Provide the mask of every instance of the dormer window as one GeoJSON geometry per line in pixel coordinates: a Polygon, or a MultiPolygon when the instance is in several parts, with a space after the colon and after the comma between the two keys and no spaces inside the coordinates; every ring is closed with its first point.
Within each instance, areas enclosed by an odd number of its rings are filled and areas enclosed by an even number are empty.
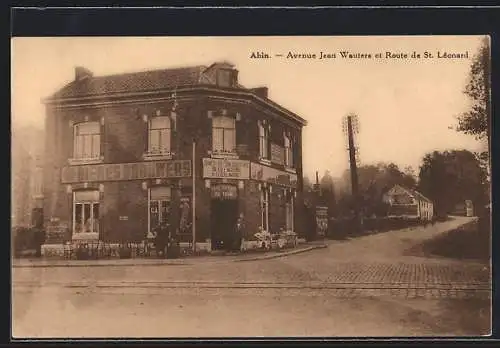
{"type": "Polygon", "coordinates": [[[218,69],[217,72],[217,85],[223,87],[234,87],[235,83],[235,71],[230,69],[218,69]]]}
{"type": "Polygon", "coordinates": [[[171,119],[165,115],[160,117],[152,117],[148,122],[148,155],[166,155],[170,154],[171,148],[171,119]]]}

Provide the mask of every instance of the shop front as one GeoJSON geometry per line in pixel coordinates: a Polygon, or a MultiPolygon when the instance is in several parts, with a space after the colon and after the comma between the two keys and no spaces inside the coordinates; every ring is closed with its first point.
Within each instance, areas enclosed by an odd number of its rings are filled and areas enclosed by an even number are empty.
{"type": "Polygon", "coordinates": [[[233,238],[238,217],[245,216],[245,205],[244,203],[246,195],[245,188],[249,178],[249,174],[250,162],[245,160],[231,159],[223,159],[203,158],[203,178],[205,182],[205,189],[209,191],[210,195],[210,237],[212,250],[218,250],[227,249],[233,242],[233,238]]]}

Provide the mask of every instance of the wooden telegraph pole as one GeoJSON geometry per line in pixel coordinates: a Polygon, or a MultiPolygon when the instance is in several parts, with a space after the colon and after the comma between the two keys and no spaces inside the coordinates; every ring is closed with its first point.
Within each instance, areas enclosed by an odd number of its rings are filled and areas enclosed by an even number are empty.
{"type": "Polygon", "coordinates": [[[361,204],[359,194],[359,189],[357,167],[357,148],[355,143],[354,134],[357,134],[359,130],[359,126],[357,116],[354,114],[348,114],[345,120],[345,124],[346,123],[344,128],[347,133],[349,158],[351,179],[351,187],[353,199],[354,207],[353,205],[354,213],[354,225],[356,232],[360,232],[362,224],[361,219],[361,204]]]}

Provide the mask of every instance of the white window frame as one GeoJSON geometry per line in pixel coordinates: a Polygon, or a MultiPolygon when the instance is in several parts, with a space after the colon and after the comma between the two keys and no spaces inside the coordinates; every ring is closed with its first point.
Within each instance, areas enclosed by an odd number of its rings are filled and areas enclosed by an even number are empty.
{"type": "Polygon", "coordinates": [[[293,142],[291,138],[292,137],[285,133],[283,134],[284,140],[284,146],[285,156],[284,161],[285,167],[289,169],[293,169],[295,165],[293,155],[294,146],[293,142]]]}
{"type": "Polygon", "coordinates": [[[269,223],[269,201],[270,191],[268,187],[263,187],[260,191],[260,197],[261,219],[261,229],[264,231],[270,232],[269,223]],[[263,227],[265,226],[266,228],[263,227]]]}
{"type": "Polygon", "coordinates": [[[148,132],[147,139],[148,143],[147,150],[145,157],[170,157],[172,154],[171,150],[172,144],[172,119],[168,116],[156,116],[148,119],[147,123],[148,125],[148,132]],[[158,144],[152,144],[153,134],[154,132],[158,132],[158,144]],[[166,121],[165,127],[159,127],[153,126],[154,122],[160,122],[162,121],[166,121]],[[162,140],[162,135],[168,138],[165,142],[163,138],[162,140]],[[162,133],[164,130],[165,134],[162,133]]]}
{"type": "Polygon", "coordinates": [[[99,239],[100,222],[99,215],[96,220],[96,218],[94,215],[94,208],[97,204],[100,211],[101,206],[100,197],[100,192],[97,190],[89,190],[87,191],[73,191],[72,204],[72,239],[99,239]],[[86,204],[90,204],[90,216],[91,232],[77,232],[76,229],[76,215],[77,205],[80,205],[82,210],[80,224],[81,222],[82,229],[85,224],[86,218],[84,212],[85,211],[84,206],[86,204]],[[96,197],[93,199],[77,199],[78,192],[90,192],[94,193],[96,197]]]}
{"type": "Polygon", "coordinates": [[[101,160],[101,125],[99,121],[90,121],[86,122],[80,122],[73,125],[73,156],[72,160],[80,162],[91,162],[101,160]],[[96,126],[97,131],[88,133],[79,134],[79,129],[86,126],[96,126]],[[86,144],[90,139],[90,154],[85,153],[86,149],[85,148],[86,144]]]}
{"type": "Polygon", "coordinates": [[[270,126],[263,121],[258,121],[259,135],[259,159],[269,161],[270,159],[270,126]]]}
{"type": "MultiPolygon", "coordinates": [[[[158,202],[158,209],[159,207],[158,216],[158,220],[162,222],[162,211],[161,207],[163,203],[167,202],[169,206],[170,212],[172,208],[172,188],[169,186],[154,186],[149,188],[148,189],[148,205],[147,203],[148,211],[147,215],[148,227],[148,238],[153,238],[153,231],[156,226],[152,226],[151,216],[152,202],[158,202]],[[169,192],[168,197],[157,199],[152,199],[152,191],[161,188],[168,188],[169,192]]],[[[166,222],[168,223],[168,218],[166,222]]]]}
{"type": "Polygon", "coordinates": [[[236,155],[236,119],[233,117],[225,115],[218,115],[213,117],[212,118],[212,153],[216,155],[221,155],[227,154],[232,155],[236,155]],[[222,130],[222,141],[221,139],[222,148],[216,148],[215,135],[216,130],[222,130]],[[226,148],[225,140],[226,138],[226,132],[233,132],[233,143],[229,146],[233,148],[226,148]],[[220,121],[222,125],[226,121],[230,121],[231,127],[216,125],[220,121]]]}

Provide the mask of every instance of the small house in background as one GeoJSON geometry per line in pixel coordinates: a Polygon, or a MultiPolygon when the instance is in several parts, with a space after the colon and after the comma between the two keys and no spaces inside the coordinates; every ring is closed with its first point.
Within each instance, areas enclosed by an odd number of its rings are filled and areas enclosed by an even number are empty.
{"type": "Polygon", "coordinates": [[[453,211],[449,214],[453,215],[458,216],[465,216],[472,217],[473,215],[473,204],[471,200],[466,200],[464,201],[459,203],[455,205],[453,211]]]}
{"type": "Polygon", "coordinates": [[[389,205],[388,216],[397,216],[413,218],[418,218],[424,220],[432,220],[433,216],[433,202],[429,199],[419,192],[399,185],[395,185],[383,195],[383,201],[389,205]]]}

